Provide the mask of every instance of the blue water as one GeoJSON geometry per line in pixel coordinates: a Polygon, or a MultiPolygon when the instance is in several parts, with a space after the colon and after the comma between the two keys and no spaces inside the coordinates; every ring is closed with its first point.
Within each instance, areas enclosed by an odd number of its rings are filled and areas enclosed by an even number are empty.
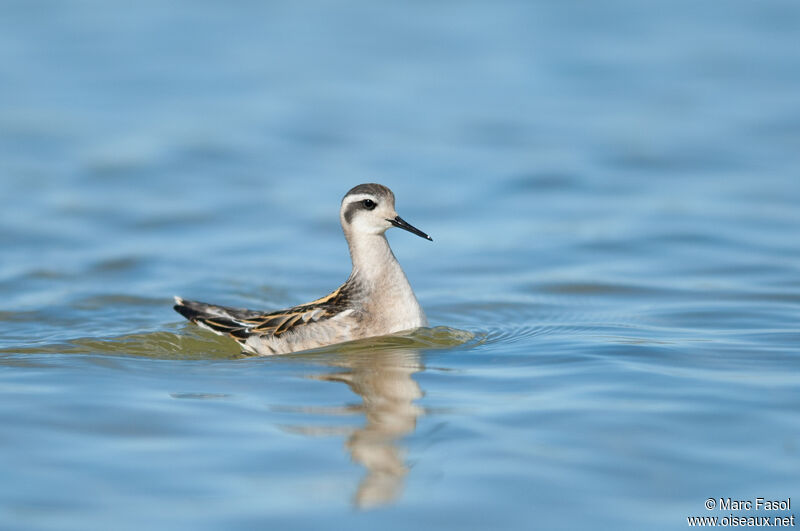
{"type": "Polygon", "coordinates": [[[689,516],[788,516],[796,511],[707,511],[703,502],[711,498],[800,500],[800,47],[800,4],[794,1],[406,3],[97,2],[2,2],[0,12],[0,528],[12,530],[423,529],[684,529],[689,516]],[[269,358],[243,358],[234,344],[188,325],[171,308],[172,295],[243,307],[277,309],[320,297],[349,275],[349,258],[338,222],[339,200],[350,187],[373,180],[394,189],[399,214],[434,238],[433,244],[396,230],[388,237],[434,327],[415,334],[269,358]]]}

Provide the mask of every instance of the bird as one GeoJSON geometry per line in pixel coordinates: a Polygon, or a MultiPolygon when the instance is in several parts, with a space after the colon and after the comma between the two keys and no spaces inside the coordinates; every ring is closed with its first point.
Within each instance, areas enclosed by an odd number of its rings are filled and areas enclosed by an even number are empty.
{"type": "Polygon", "coordinates": [[[389,335],[428,326],[428,320],[403,270],[393,253],[385,236],[387,230],[395,226],[432,242],[431,237],[402,219],[395,210],[395,196],[388,187],[374,182],[356,185],[346,193],[341,202],[340,221],[349,249],[352,265],[351,274],[341,286],[322,298],[283,310],[266,312],[215,305],[175,297],[174,309],[190,321],[219,335],[229,336],[239,344],[244,354],[266,356],[302,351],[359,339],[389,335]]]}

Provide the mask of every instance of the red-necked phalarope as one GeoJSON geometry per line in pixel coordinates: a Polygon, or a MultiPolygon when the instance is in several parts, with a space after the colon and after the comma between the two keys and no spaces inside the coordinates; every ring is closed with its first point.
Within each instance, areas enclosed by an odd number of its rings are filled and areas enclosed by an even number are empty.
{"type": "Polygon", "coordinates": [[[390,189],[380,184],[369,183],[355,186],[342,198],[340,221],[348,244],[353,265],[351,275],[343,285],[329,295],[314,301],[287,309],[270,313],[212,305],[175,297],[175,310],[196,324],[221,335],[228,335],[239,343],[246,352],[261,355],[284,354],[362,338],[387,335],[428,325],[427,319],[402,269],[391,250],[384,233],[393,225],[432,241],[431,237],[404,221],[396,212],[394,195],[390,189]]]}

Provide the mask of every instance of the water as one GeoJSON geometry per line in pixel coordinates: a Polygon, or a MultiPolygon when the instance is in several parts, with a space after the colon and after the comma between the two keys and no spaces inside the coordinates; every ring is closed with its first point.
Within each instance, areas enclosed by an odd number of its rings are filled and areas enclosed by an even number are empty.
{"type": "Polygon", "coordinates": [[[705,510],[706,498],[800,498],[800,245],[800,54],[796,45],[800,8],[794,1],[641,3],[616,0],[595,5],[560,2],[426,3],[392,6],[361,2],[306,5],[248,2],[3,2],[0,17],[0,528],[17,530],[260,529],[681,529],[690,515],[726,517],[731,511],[705,510]],[[349,273],[349,259],[337,221],[338,201],[351,186],[372,180],[394,189],[399,214],[434,237],[434,244],[397,230],[388,236],[435,328],[409,335],[265,359],[243,358],[232,343],[187,325],[170,307],[173,294],[235,306],[278,308],[317,298],[339,285],[349,273]]]}

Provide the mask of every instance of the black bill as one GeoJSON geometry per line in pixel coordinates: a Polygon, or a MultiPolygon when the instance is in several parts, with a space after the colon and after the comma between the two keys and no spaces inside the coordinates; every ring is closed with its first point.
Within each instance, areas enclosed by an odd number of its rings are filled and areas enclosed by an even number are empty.
{"type": "Polygon", "coordinates": [[[396,227],[403,229],[417,235],[430,241],[433,241],[431,237],[413,226],[405,221],[400,217],[398,216],[393,219],[387,219],[390,223],[396,227]]]}

